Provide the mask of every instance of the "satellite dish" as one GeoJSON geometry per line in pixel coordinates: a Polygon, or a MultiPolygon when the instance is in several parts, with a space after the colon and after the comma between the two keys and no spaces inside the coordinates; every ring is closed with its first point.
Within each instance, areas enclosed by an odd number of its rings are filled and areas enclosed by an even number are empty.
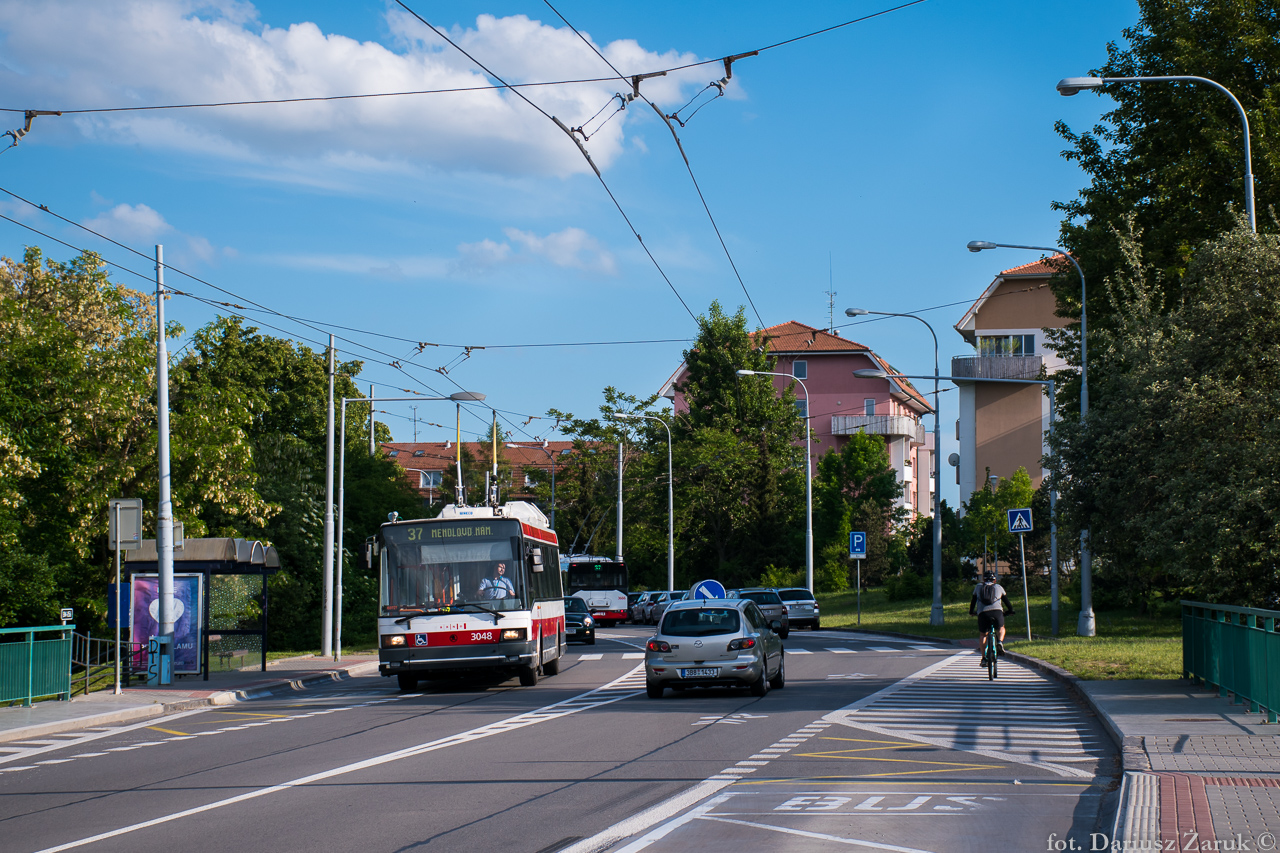
{"type": "Polygon", "coordinates": [[[954,467],[957,467],[960,461],[960,458],[958,454],[953,452],[949,455],[947,460],[950,465],[954,467]]]}

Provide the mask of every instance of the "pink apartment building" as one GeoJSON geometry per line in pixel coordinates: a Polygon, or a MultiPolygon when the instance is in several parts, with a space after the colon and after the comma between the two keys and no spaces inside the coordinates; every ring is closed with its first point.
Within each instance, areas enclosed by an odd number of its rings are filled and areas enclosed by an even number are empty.
{"type": "MultiPolygon", "coordinates": [[[[925,516],[932,516],[934,455],[930,450],[934,438],[922,425],[922,416],[933,411],[928,399],[905,380],[869,379],[853,376],[855,370],[876,369],[891,373],[897,372],[865,345],[792,320],[755,333],[767,339],[769,351],[775,359],[774,371],[802,380],[813,398],[806,401],[804,392],[797,382],[795,394],[801,414],[809,417],[814,470],[818,459],[831,449],[839,449],[859,430],[884,437],[891,464],[904,488],[901,505],[925,516]]],[[[686,367],[683,363],[661,389],[661,395],[672,400],[676,412],[686,410],[682,396],[675,388],[685,377],[686,367]]],[[[786,377],[772,377],[780,395],[791,383],[786,377]]]]}

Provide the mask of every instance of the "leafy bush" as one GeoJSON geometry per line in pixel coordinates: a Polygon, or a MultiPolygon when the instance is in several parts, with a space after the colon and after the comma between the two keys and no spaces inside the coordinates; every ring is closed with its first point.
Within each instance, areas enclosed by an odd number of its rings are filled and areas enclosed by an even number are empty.
{"type": "Polygon", "coordinates": [[[904,570],[894,575],[885,576],[884,587],[887,598],[892,601],[896,601],[919,598],[930,598],[932,594],[932,581],[931,577],[918,574],[910,570],[904,570]]]}

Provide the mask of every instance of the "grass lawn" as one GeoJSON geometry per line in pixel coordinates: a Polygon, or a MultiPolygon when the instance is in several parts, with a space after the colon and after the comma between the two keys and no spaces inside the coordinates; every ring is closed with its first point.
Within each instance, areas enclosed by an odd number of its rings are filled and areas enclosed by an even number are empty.
{"type": "MultiPolygon", "coordinates": [[[[1179,678],[1182,673],[1181,621],[1177,615],[1146,616],[1133,611],[1095,612],[1097,636],[1091,639],[1076,636],[1078,609],[1060,609],[1058,639],[1051,638],[1050,598],[1047,594],[1030,597],[1032,641],[1026,640],[1026,620],[1020,595],[1010,597],[1018,613],[1007,618],[1007,649],[1048,661],[1084,679],[1138,679],[1179,678]]],[[[968,615],[968,599],[944,601],[944,625],[930,626],[931,598],[889,601],[882,588],[864,590],[861,597],[861,620],[858,624],[856,592],[818,595],[824,627],[851,627],[950,639],[977,639],[976,619],[968,615]]]]}

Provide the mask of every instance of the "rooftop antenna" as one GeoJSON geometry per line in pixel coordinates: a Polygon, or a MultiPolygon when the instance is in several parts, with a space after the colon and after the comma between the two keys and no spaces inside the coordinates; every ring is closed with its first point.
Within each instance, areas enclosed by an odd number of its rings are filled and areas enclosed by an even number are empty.
{"type": "Polygon", "coordinates": [[[828,333],[834,333],[834,299],[837,294],[833,289],[833,273],[831,252],[829,252],[829,288],[827,292],[829,305],[828,306],[829,312],[828,333]]]}

